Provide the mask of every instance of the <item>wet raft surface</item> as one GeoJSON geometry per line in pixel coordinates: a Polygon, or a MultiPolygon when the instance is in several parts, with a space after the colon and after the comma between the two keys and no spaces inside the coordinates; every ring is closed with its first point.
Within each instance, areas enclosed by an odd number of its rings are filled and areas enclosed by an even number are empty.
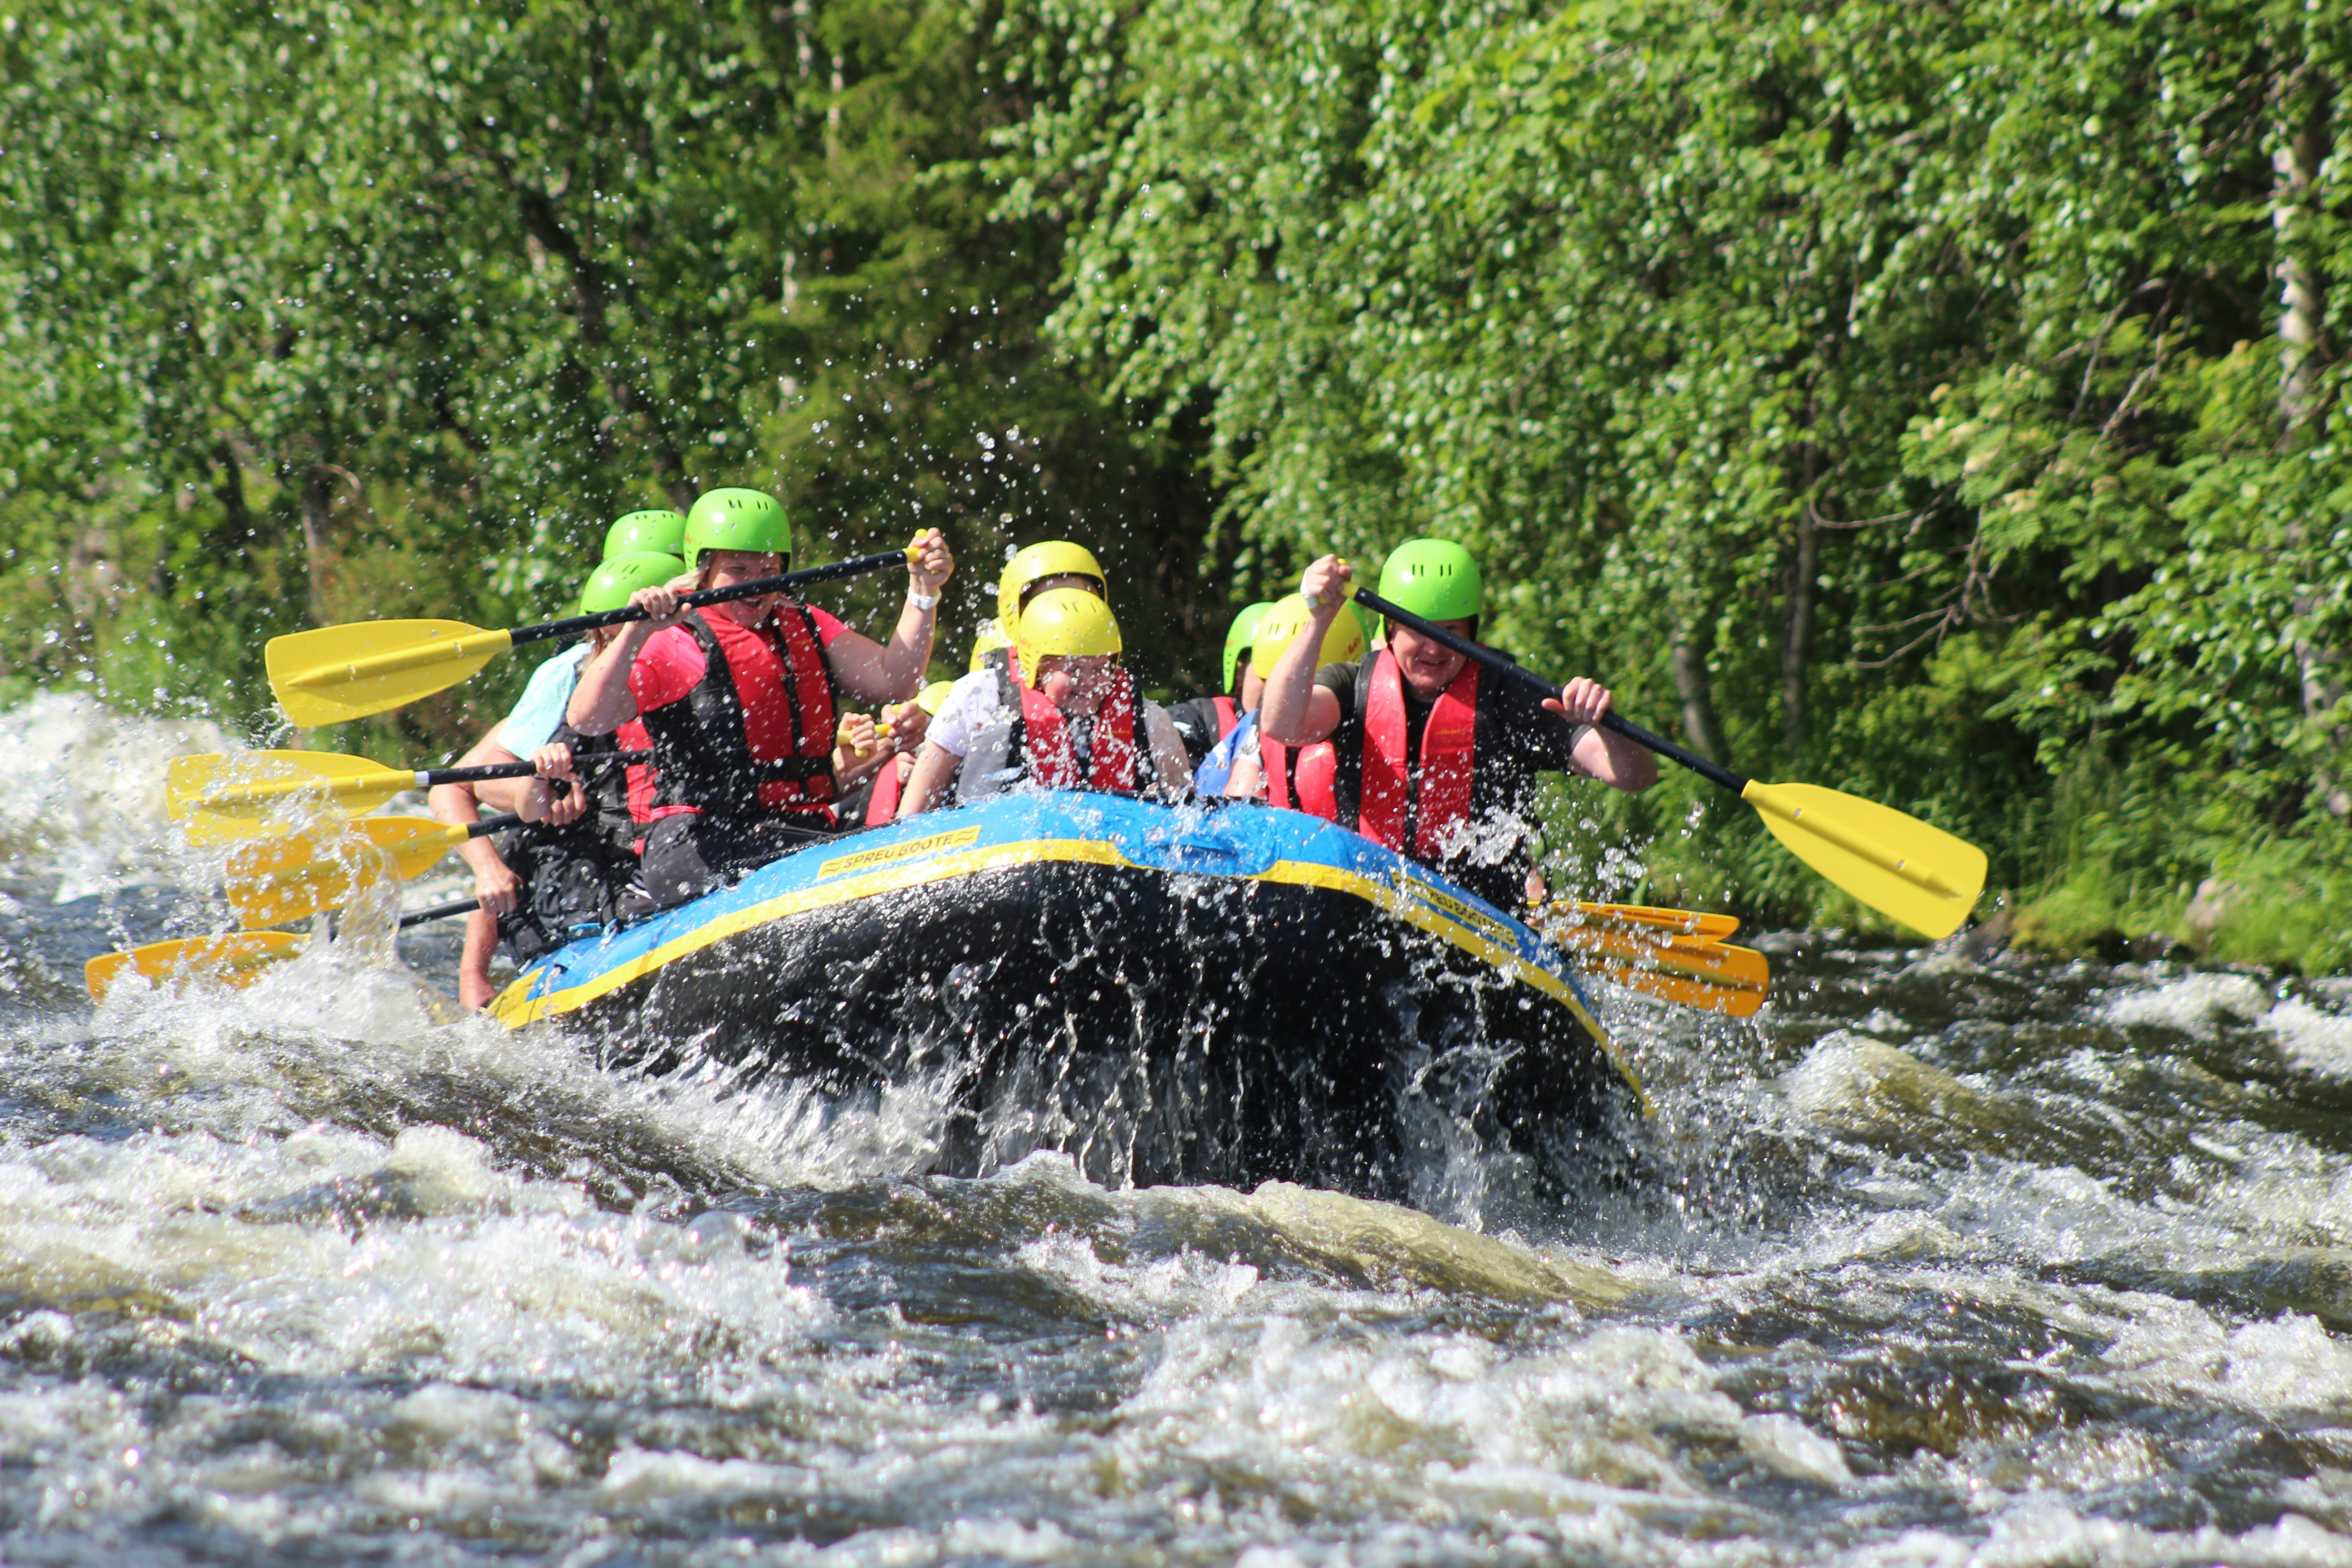
{"type": "Polygon", "coordinates": [[[2352,1523],[2352,1011],[2335,989],[2246,975],[1788,945],[1778,998],[1751,1031],[1614,996],[1607,1007],[1662,1108],[1635,1178],[1529,1199],[1511,1166],[1457,1146],[1420,1149],[1408,1174],[1418,1213],[1295,1186],[1114,1188],[1043,1156],[975,1181],[920,1175],[949,1137],[941,1101],[914,1081],[853,1110],[713,1066],[657,1082],[602,1072],[558,1034],[439,1024],[397,976],[301,964],[236,997],[134,998],[93,1016],[70,984],[86,952],[173,918],[168,892],[82,892],[26,850],[0,870],[6,993],[0,996],[0,1553],[11,1562],[1132,1563],[2117,1563],[2342,1562],[2352,1523]]]}
{"type": "Polygon", "coordinates": [[[1423,1150],[1449,1142],[1515,1151],[1530,1179],[1553,1184],[1621,1151],[1622,1091],[1610,1067],[1567,1010],[1347,891],[1050,862],[978,874],[798,915],[728,937],[567,1016],[613,1066],[669,1075],[715,1061],[744,1084],[785,1076],[858,1115],[888,1086],[922,1082],[954,1100],[934,1170],[982,1174],[1042,1148],[1068,1152],[1086,1177],[1108,1184],[1296,1180],[1370,1196],[1409,1197],[1423,1150]]]}

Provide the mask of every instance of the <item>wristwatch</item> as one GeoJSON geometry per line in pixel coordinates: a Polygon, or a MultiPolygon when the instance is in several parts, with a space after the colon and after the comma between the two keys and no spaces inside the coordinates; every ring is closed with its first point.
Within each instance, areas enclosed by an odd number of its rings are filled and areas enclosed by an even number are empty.
{"type": "Polygon", "coordinates": [[[935,610],[940,601],[938,594],[927,595],[917,592],[910,587],[907,595],[908,603],[919,611],[928,612],[935,610]]]}

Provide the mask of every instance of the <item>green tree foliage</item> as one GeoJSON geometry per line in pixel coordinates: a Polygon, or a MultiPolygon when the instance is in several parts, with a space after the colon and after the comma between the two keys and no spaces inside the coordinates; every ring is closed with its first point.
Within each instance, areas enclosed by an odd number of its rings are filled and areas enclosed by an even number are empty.
{"type": "MultiPolygon", "coordinates": [[[[2218,847],[2293,829],[2319,854],[2338,837],[2348,466],[2326,290],[2343,282],[2347,28],[2341,10],[2282,4],[1924,6],[1628,0],[1590,5],[1029,1],[1009,23],[1008,68],[1041,96],[1041,111],[1000,142],[1019,210],[1062,216],[1072,232],[1055,331],[1111,387],[1176,415],[1204,405],[1240,570],[1273,581],[1327,547],[1367,556],[1423,530],[1472,542],[1507,588],[1492,624],[1505,643],[1550,667],[1606,674],[1634,712],[1679,715],[1686,737],[1757,774],[1818,778],[1918,811],[1994,847],[1997,881],[2030,886],[2098,865],[2173,910],[2218,847]]],[[[1604,820],[1668,832],[1653,860],[1703,892],[1729,869],[1752,900],[1801,909],[1815,893],[1732,812],[1688,823],[1693,784],[1604,820]]]]}
{"type": "MultiPolygon", "coordinates": [[[[1198,640],[1190,556],[1206,514],[1177,454],[1052,371],[1036,331],[1060,253],[1050,225],[999,221],[974,155],[1022,107],[978,70],[982,20],[959,5],[883,0],[825,5],[257,5],[230,0],[55,0],[0,23],[0,525],[9,667],[31,680],[93,679],[121,699],[190,693],[258,711],[257,651],[267,635],[312,622],[421,613],[504,624],[561,612],[614,513],[735,482],[785,494],[817,560],[943,523],[967,561],[950,609],[957,655],[1008,543],[1066,530],[1118,536],[1140,646],[1180,648],[1198,640]]],[[[457,741],[528,670],[523,664],[399,716],[386,745],[457,741]]],[[[897,591],[877,582],[851,597],[870,614],[897,591]]]]}

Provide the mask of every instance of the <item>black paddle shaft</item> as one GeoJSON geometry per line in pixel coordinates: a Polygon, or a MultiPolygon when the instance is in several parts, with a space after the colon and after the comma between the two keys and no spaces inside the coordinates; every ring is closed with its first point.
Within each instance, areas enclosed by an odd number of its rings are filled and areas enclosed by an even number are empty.
{"type": "Polygon", "coordinates": [[[471,912],[479,907],[478,898],[469,898],[443,903],[400,915],[397,923],[397,929],[405,930],[417,925],[459,914],[471,912]]]}
{"type": "MultiPolygon", "coordinates": [[[[876,571],[895,564],[903,565],[909,560],[904,549],[866,555],[837,563],[720,588],[703,590],[681,596],[683,606],[699,607],[794,589],[876,571]]],[[[581,635],[603,627],[650,618],[640,608],[627,606],[515,629],[509,633],[510,646],[581,635]]]]}
{"type": "MultiPolygon", "coordinates": [[[[536,773],[536,766],[528,761],[510,763],[427,770],[422,774],[427,786],[531,776],[536,773]]],[[[653,753],[649,751],[628,751],[587,757],[575,757],[575,765],[583,769],[613,765],[628,765],[649,761],[653,753]]]]}
{"type": "MultiPolygon", "coordinates": [[[[1484,647],[1405,610],[1370,590],[1358,590],[1356,602],[1448,647],[1494,671],[1517,680],[1548,699],[1559,699],[1562,689],[1496,650],[1484,647]]],[[[1612,712],[1601,717],[1600,725],[1682,765],[1736,795],[1743,792],[1749,780],[1721,766],[1612,712]]]]}

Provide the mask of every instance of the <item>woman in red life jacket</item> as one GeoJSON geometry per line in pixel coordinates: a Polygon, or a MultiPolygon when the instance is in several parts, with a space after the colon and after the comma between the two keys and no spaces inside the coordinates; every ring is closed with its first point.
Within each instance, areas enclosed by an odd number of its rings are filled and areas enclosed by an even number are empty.
{"type": "MultiPolygon", "coordinates": [[[[627,724],[640,728],[655,756],[647,799],[631,801],[644,829],[638,886],[622,913],[633,916],[682,903],[837,826],[834,755],[841,696],[877,703],[912,697],[929,658],[940,591],[953,569],[943,537],[932,529],[911,547],[908,599],[889,644],[877,645],[824,612],[772,595],[680,613],[673,587],[646,588],[630,598],[650,619],[629,624],[611,647],[583,669],[567,717],[583,734],[604,734],[627,724]]],[[[759,491],[721,489],[700,497],[689,513],[684,542],[700,588],[722,587],[782,574],[789,566],[790,534],[782,506],[759,491]]]]}
{"type": "MultiPolygon", "coordinates": [[[[1538,704],[1515,683],[1481,679],[1477,665],[1402,626],[1391,626],[1386,647],[1357,663],[1315,668],[1318,637],[1299,637],[1266,673],[1260,718],[1266,738],[1286,746],[1333,745],[1336,820],[1434,869],[1507,911],[1526,899],[1536,775],[1548,771],[1582,774],[1630,793],[1647,788],[1657,776],[1651,754],[1594,724],[1611,709],[1611,692],[1583,677],[1538,704]]],[[[1386,562],[1379,588],[1384,597],[1465,637],[1475,637],[1482,604],[1478,566],[1458,544],[1417,539],[1399,547],[1386,562]]],[[[1309,566],[1301,583],[1318,633],[1337,617],[1353,574],[1347,563],[1328,554],[1309,566]]]]}
{"type": "Polygon", "coordinates": [[[1115,618],[1100,597],[1080,590],[1060,589],[1041,594],[1022,611],[1013,634],[1019,668],[1034,682],[1015,687],[1015,700],[967,730],[949,713],[934,722],[908,780],[898,815],[902,817],[939,806],[952,789],[959,804],[1018,788],[1085,789],[1181,797],[1191,782],[1184,748],[1164,710],[1140,698],[1118,658],[1123,647],[1115,618]]]}

